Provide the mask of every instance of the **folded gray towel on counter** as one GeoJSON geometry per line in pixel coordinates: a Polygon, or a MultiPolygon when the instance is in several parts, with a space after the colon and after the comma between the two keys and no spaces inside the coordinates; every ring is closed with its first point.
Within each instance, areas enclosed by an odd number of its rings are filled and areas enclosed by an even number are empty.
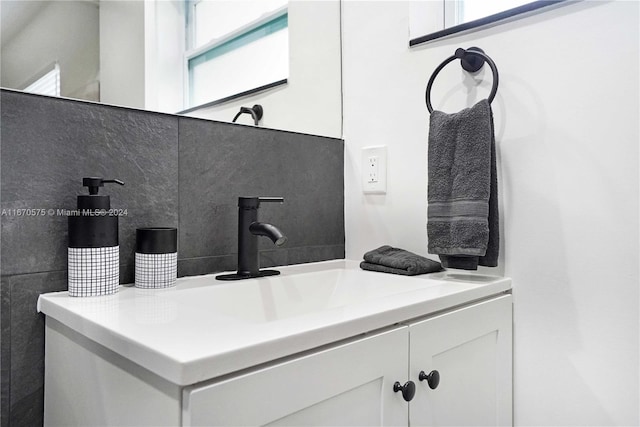
{"type": "Polygon", "coordinates": [[[360,267],[365,270],[404,275],[416,275],[435,272],[443,270],[441,264],[437,262],[405,250],[385,245],[364,254],[364,261],[361,262],[360,267]]]}
{"type": "Polygon", "coordinates": [[[499,232],[495,142],[492,110],[487,100],[482,100],[472,107],[453,114],[434,111],[430,117],[428,156],[428,219],[427,228],[429,253],[438,254],[444,267],[474,270],[480,265],[493,267],[497,266],[499,247],[499,232]]]}

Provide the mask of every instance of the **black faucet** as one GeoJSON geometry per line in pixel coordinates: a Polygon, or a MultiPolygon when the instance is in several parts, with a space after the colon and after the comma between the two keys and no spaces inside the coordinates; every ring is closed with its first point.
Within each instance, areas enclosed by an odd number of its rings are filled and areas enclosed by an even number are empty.
{"type": "Polygon", "coordinates": [[[245,107],[241,107],[239,112],[235,116],[231,122],[235,122],[241,114],[250,114],[254,121],[254,126],[258,126],[259,122],[263,116],[264,111],[261,105],[257,104],[251,108],[245,107]]]}
{"type": "Polygon", "coordinates": [[[271,224],[258,222],[258,209],[261,202],[276,202],[283,203],[285,198],[279,197],[238,197],[238,262],[237,273],[215,276],[219,280],[237,280],[276,275],[281,273],[276,270],[259,270],[258,236],[265,236],[270,238],[276,246],[281,246],[285,243],[287,239],[279,229],[271,224]]]}

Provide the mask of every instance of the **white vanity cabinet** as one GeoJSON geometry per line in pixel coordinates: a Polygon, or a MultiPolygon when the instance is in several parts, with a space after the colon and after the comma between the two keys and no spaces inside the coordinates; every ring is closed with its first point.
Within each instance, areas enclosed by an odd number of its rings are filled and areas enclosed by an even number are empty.
{"type": "Polygon", "coordinates": [[[123,287],[114,296],[76,299],[64,292],[40,295],[38,309],[46,315],[45,342],[45,426],[133,425],[202,426],[266,425],[275,426],[389,426],[512,425],[512,312],[511,281],[507,278],[444,272],[412,278],[362,271],[354,261],[332,261],[282,268],[281,276],[221,284],[210,276],[179,279],[175,288],[159,292],[123,287]]]}
{"type": "Polygon", "coordinates": [[[410,348],[409,377],[416,382],[417,389],[415,398],[411,402],[409,421],[410,426],[512,426],[512,297],[508,295],[465,307],[421,321],[410,324],[410,348]],[[435,390],[430,387],[427,379],[419,380],[421,371],[427,376],[436,370],[440,378],[435,390]]]}
{"type": "Polygon", "coordinates": [[[186,388],[183,395],[183,426],[265,425],[274,426],[449,426],[512,425],[511,378],[512,365],[511,296],[501,296],[390,330],[242,375],[229,378],[206,385],[186,388]],[[411,380],[416,388],[414,397],[409,403],[405,402],[401,391],[393,392],[395,381],[403,384],[411,380]],[[441,380],[433,390],[427,380],[419,381],[420,372],[430,373],[437,370],[441,380]]]}
{"type": "Polygon", "coordinates": [[[311,426],[398,426],[407,424],[407,403],[393,391],[394,381],[407,381],[408,339],[408,328],[401,327],[368,337],[322,350],[249,373],[215,382],[209,385],[190,387],[184,390],[183,426],[311,426]]]}

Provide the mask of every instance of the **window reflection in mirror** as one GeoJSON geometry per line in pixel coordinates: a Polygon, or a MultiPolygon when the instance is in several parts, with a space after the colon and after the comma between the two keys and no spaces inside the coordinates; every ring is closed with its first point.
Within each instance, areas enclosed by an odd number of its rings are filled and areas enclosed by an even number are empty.
{"type": "Polygon", "coordinates": [[[0,85],[4,87],[40,93],[95,101],[99,101],[99,28],[98,1],[34,1],[2,0],[0,12],[0,24],[1,60],[0,85]]]}
{"type": "Polygon", "coordinates": [[[58,83],[60,96],[152,111],[183,114],[208,119],[231,122],[240,108],[260,104],[266,110],[260,126],[337,137],[342,136],[340,0],[0,0],[1,87],[23,91],[37,81],[56,92],[58,83]],[[58,74],[47,74],[56,69],[58,74]],[[247,78],[241,83],[238,77],[247,78]]]}
{"type": "Polygon", "coordinates": [[[2,61],[1,86],[26,91],[145,108],[150,102],[149,82],[162,83],[162,111],[175,112],[247,91],[288,78],[288,37],[287,0],[192,0],[188,2],[168,1],[146,4],[142,1],[37,1],[3,0],[0,12],[2,17],[2,61]],[[42,91],[44,79],[50,79],[54,63],[57,81],[61,86],[55,90],[42,91]],[[261,64],[260,71],[252,67],[252,63],[261,64]],[[184,87],[189,87],[187,94],[181,94],[184,87]],[[163,67],[162,73],[158,72],[158,65],[163,67]]]}
{"type": "Polygon", "coordinates": [[[228,98],[288,79],[289,59],[288,0],[247,0],[239,1],[217,0],[189,0],[187,10],[187,19],[188,49],[185,53],[187,62],[188,80],[187,107],[194,107],[228,98]]]}

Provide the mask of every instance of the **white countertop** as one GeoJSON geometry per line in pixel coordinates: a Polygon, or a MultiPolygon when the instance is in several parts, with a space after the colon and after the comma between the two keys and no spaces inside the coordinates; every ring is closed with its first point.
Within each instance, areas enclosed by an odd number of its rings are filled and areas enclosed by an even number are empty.
{"type": "Polygon", "coordinates": [[[408,320],[504,292],[511,288],[511,279],[450,270],[444,272],[410,277],[363,271],[356,261],[336,260],[276,268],[283,273],[278,276],[230,282],[216,281],[214,275],[180,278],[174,288],[153,290],[121,286],[118,293],[110,296],[78,298],[69,296],[67,292],[43,294],[38,301],[38,310],[96,342],[168,380],[179,385],[188,385],[408,320]]]}

